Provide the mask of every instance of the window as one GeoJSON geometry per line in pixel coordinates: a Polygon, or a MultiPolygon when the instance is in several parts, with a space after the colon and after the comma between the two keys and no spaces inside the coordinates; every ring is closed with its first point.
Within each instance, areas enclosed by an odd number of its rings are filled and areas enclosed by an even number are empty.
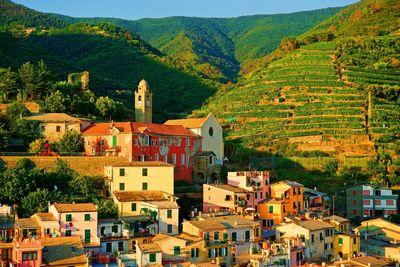
{"type": "Polygon", "coordinates": [[[353,240],[353,244],[357,244],[357,238],[354,237],[353,240]]]}
{"type": "Polygon", "coordinates": [[[125,189],[125,183],[119,183],[119,189],[120,191],[124,191],[125,189]]]}
{"type": "Polygon", "coordinates": [[[112,244],[113,243],[110,242],[106,243],[106,252],[112,252],[112,244]]]}
{"type": "Polygon", "coordinates": [[[236,241],[237,239],[237,233],[236,232],[232,232],[231,237],[232,241],[236,241]]]}
{"type": "Polygon", "coordinates": [[[134,141],[134,146],[138,146],[138,140],[136,138],[134,141]]]}
{"type": "Polygon", "coordinates": [[[381,205],[381,200],[377,199],[375,201],[375,205],[381,205]]]}
{"type": "Polygon", "coordinates": [[[135,203],[131,203],[131,211],[136,211],[137,209],[137,204],[135,203]]]}
{"type": "Polygon", "coordinates": [[[381,196],[381,190],[375,190],[375,195],[377,196],[381,196]]]}
{"type": "Polygon", "coordinates": [[[321,231],[320,236],[320,241],[324,240],[323,233],[321,231]]]}
{"type": "Polygon", "coordinates": [[[283,205],[283,213],[286,213],[286,205],[283,205]]]}
{"type": "Polygon", "coordinates": [[[272,227],[274,224],[274,220],[272,219],[268,219],[267,224],[268,227],[272,227]]]}
{"type": "Polygon", "coordinates": [[[172,233],[172,224],[168,224],[167,227],[167,233],[170,233],[168,234],[172,233]]]}
{"type": "Polygon", "coordinates": [[[120,168],[119,171],[119,176],[125,176],[125,169],[124,168],[120,168]]]}
{"type": "Polygon", "coordinates": [[[214,131],[212,126],[211,128],[210,126],[209,131],[209,135],[212,136],[213,136],[214,131]]]}
{"type": "Polygon", "coordinates": [[[142,190],[147,190],[148,188],[148,183],[142,183],[142,190]]]}
{"type": "Polygon", "coordinates": [[[328,238],[330,235],[330,230],[326,230],[325,233],[325,234],[328,238]]]}
{"type": "Polygon", "coordinates": [[[149,256],[149,261],[152,262],[156,262],[156,254],[154,253],[150,253],[149,256]]]}
{"type": "Polygon", "coordinates": [[[177,138],[176,139],[176,143],[175,141],[176,146],[179,146],[177,147],[181,146],[181,141],[179,137],[177,138]]]}
{"type": "Polygon", "coordinates": [[[22,255],[22,260],[25,261],[37,260],[37,253],[36,251],[34,252],[23,252],[22,255]]]}
{"type": "Polygon", "coordinates": [[[66,230],[65,232],[65,236],[71,236],[72,235],[71,230],[66,230]]]}
{"type": "Polygon", "coordinates": [[[154,160],[157,161],[159,161],[159,154],[155,154],[154,156],[154,160]]]}
{"type": "Polygon", "coordinates": [[[338,238],[338,243],[339,245],[343,245],[343,238],[338,238]]]}
{"type": "Polygon", "coordinates": [[[365,205],[369,205],[367,206],[371,205],[371,200],[364,200],[363,203],[365,205]]]}
{"type": "Polygon", "coordinates": [[[142,171],[142,176],[148,176],[148,169],[147,168],[143,168],[142,171]]]}
{"type": "Polygon", "coordinates": [[[269,181],[267,180],[265,180],[265,185],[268,185],[269,183],[269,181]]]}
{"type": "Polygon", "coordinates": [[[386,205],[389,206],[393,206],[394,204],[394,200],[386,200],[386,205]]]}
{"type": "Polygon", "coordinates": [[[90,221],[91,219],[91,218],[90,214],[85,214],[85,221],[90,221]]]}
{"type": "Polygon", "coordinates": [[[273,205],[269,206],[269,213],[273,213],[273,206],[271,206],[273,205]]]}
{"type": "Polygon", "coordinates": [[[214,233],[214,240],[219,240],[219,232],[217,231],[215,232],[214,233]]]}
{"type": "Polygon", "coordinates": [[[311,243],[314,243],[315,241],[314,234],[311,234],[311,243]]]}
{"type": "Polygon", "coordinates": [[[353,209],[352,213],[354,214],[352,215],[356,215],[357,213],[356,209],[353,209]]]}
{"type": "Polygon", "coordinates": [[[187,147],[190,146],[190,139],[188,138],[186,138],[186,145],[187,147]]]}
{"type": "Polygon", "coordinates": [[[114,233],[118,233],[118,225],[113,225],[112,228],[112,232],[114,233]]]}
{"type": "Polygon", "coordinates": [[[293,191],[293,195],[296,195],[296,188],[294,186],[293,191]]]}
{"type": "Polygon", "coordinates": [[[84,242],[86,243],[90,243],[91,237],[91,230],[89,229],[85,229],[84,234],[84,242]]]}
{"type": "Polygon", "coordinates": [[[356,196],[354,195],[356,195],[356,190],[352,190],[352,195],[356,196]]]}
{"type": "Polygon", "coordinates": [[[298,190],[298,194],[301,194],[301,188],[299,186],[298,190]]]}
{"type": "Polygon", "coordinates": [[[174,164],[175,166],[176,162],[176,154],[172,154],[172,164],[174,164]]]}
{"type": "Polygon", "coordinates": [[[199,257],[199,249],[197,248],[192,248],[191,251],[191,258],[195,258],[199,257]]]}
{"type": "Polygon", "coordinates": [[[120,241],[118,243],[118,251],[123,251],[124,249],[123,243],[124,242],[120,241]]]}
{"type": "Polygon", "coordinates": [[[172,218],[172,210],[167,210],[167,218],[172,218]]]}
{"type": "Polygon", "coordinates": [[[61,127],[60,126],[56,126],[56,132],[60,132],[61,131],[61,127]]]}
{"type": "Polygon", "coordinates": [[[370,190],[363,190],[363,195],[368,196],[370,195],[370,190]]]}
{"type": "Polygon", "coordinates": [[[216,253],[215,254],[215,249],[214,248],[212,249],[208,249],[208,257],[210,258],[214,258],[216,253]]]}
{"type": "Polygon", "coordinates": [[[354,198],[354,200],[352,200],[352,204],[355,205],[357,204],[357,202],[354,198]]]}
{"type": "Polygon", "coordinates": [[[293,202],[293,209],[296,209],[297,207],[296,202],[293,202]]]}
{"type": "Polygon", "coordinates": [[[256,200],[258,197],[258,193],[256,192],[254,194],[256,200]]]}
{"type": "Polygon", "coordinates": [[[231,201],[231,195],[226,195],[225,197],[225,201],[231,201]]]}
{"type": "Polygon", "coordinates": [[[180,255],[180,246],[174,246],[174,255],[176,256],[180,255]]]}
{"type": "Polygon", "coordinates": [[[155,141],[155,146],[158,146],[158,141],[155,141]]]}
{"type": "Polygon", "coordinates": [[[145,135],[144,140],[144,142],[145,146],[149,146],[149,145],[150,141],[149,143],[150,139],[148,135],[145,135]]]}
{"type": "Polygon", "coordinates": [[[255,237],[259,237],[259,228],[255,228],[255,237]]]}
{"type": "Polygon", "coordinates": [[[250,232],[251,231],[247,230],[245,232],[245,242],[249,242],[250,240],[250,232]]]}
{"type": "Polygon", "coordinates": [[[67,222],[71,222],[72,220],[72,215],[70,214],[66,214],[66,220],[67,222]]]}
{"type": "Polygon", "coordinates": [[[185,156],[183,153],[181,156],[181,165],[184,165],[185,163],[185,156]]]}
{"type": "Polygon", "coordinates": [[[260,197],[262,200],[263,196],[263,192],[260,192],[260,197]]]}

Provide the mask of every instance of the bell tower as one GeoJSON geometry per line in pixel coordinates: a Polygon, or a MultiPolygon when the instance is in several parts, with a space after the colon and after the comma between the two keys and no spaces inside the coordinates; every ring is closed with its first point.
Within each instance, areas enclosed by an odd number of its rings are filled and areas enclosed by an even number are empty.
{"type": "Polygon", "coordinates": [[[138,122],[148,123],[152,123],[152,91],[148,83],[144,79],[139,83],[138,88],[135,92],[135,121],[138,122]]]}

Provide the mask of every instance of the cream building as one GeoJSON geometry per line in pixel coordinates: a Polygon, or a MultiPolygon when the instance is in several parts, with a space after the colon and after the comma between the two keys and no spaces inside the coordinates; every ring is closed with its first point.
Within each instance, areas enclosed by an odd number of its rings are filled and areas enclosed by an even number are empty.
{"type": "Polygon", "coordinates": [[[160,190],[172,195],[174,194],[174,165],[168,163],[157,161],[145,161],[143,162],[131,162],[122,164],[108,165],[105,166],[104,171],[107,187],[110,192],[117,191],[129,191],[152,190],[160,190]]]}
{"type": "Polygon", "coordinates": [[[64,133],[68,131],[74,130],[80,132],[86,128],[90,125],[90,121],[85,119],[76,118],[64,113],[38,113],[31,116],[23,117],[24,120],[33,120],[40,121],[40,127],[41,133],[46,140],[51,141],[55,141],[59,140],[64,133]]]}
{"type": "Polygon", "coordinates": [[[120,217],[134,216],[143,214],[151,218],[155,221],[157,221],[159,233],[161,233],[173,235],[178,233],[179,215],[179,207],[176,201],[176,197],[163,191],[113,191],[113,201],[117,204],[120,217]]]}
{"type": "Polygon", "coordinates": [[[223,164],[224,155],[223,132],[222,128],[219,124],[217,120],[211,112],[206,118],[195,118],[175,120],[169,120],[164,124],[169,125],[181,125],[198,135],[202,137],[202,151],[212,151],[216,156],[216,164],[223,164]]]}
{"type": "Polygon", "coordinates": [[[162,251],[160,247],[157,244],[153,243],[149,243],[147,244],[137,244],[136,247],[136,256],[137,266],[163,266],[162,263],[162,251]]]}
{"type": "Polygon", "coordinates": [[[276,226],[276,234],[277,240],[280,240],[281,236],[288,237],[300,237],[302,240],[303,244],[302,244],[305,248],[305,257],[308,259],[315,259],[326,258],[330,256],[333,257],[334,253],[334,235],[335,227],[332,225],[324,222],[320,220],[311,220],[309,221],[304,221],[276,226]]]}

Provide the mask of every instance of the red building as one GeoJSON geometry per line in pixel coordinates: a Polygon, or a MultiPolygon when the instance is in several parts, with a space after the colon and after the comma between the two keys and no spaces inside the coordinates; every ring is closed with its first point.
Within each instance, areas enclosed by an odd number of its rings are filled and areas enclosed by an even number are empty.
{"type": "Polygon", "coordinates": [[[175,165],[175,180],[183,180],[192,183],[193,179],[194,163],[194,155],[201,150],[201,137],[179,125],[169,125],[148,123],[132,122],[124,122],[120,123],[96,123],[91,125],[82,132],[84,139],[86,153],[92,155],[103,155],[126,156],[132,161],[164,161],[175,165]]]}

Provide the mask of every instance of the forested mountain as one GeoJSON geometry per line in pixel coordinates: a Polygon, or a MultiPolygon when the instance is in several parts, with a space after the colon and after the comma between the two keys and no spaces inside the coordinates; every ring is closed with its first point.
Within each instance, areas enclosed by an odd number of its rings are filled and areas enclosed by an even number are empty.
{"type": "Polygon", "coordinates": [[[111,18],[74,18],[63,16],[57,16],[68,22],[87,22],[91,23],[108,22],[125,28],[132,32],[137,34],[152,45],[173,58],[172,61],[184,69],[195,69],[209,78],[221,81],[233,80],[237,78],[240,68],[240,64],[264,56],[277,48],[282,38],[286,36],[298,35],[308,30],[325,19],[338,12],[342,8],[328,8],[317,10],[287,14],[246,16],[234,18],[205,18],[183,17],[171,17],[159,19],[144,19],[133,21],[111,18]]]}

